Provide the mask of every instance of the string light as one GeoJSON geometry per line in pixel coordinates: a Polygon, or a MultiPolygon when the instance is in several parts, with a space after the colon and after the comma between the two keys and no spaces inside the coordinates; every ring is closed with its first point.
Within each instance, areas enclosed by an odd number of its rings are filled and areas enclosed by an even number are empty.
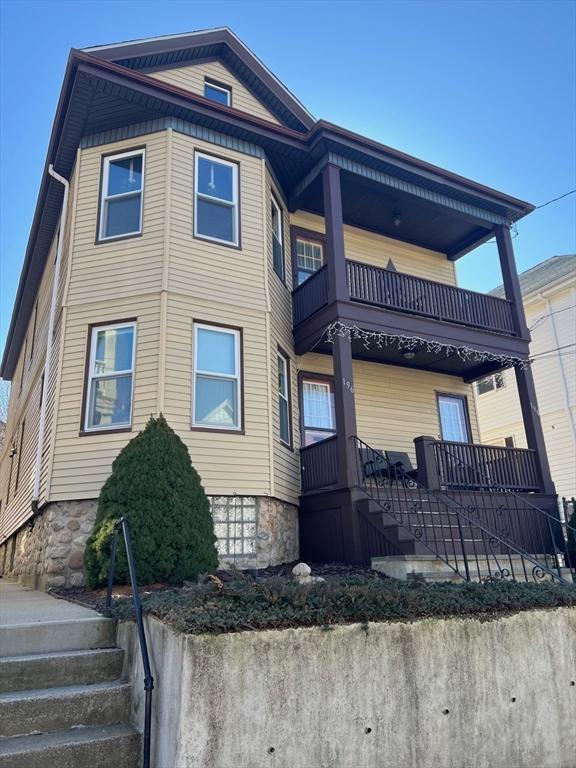
{"type": "Polygon", "coordinates": [[[491,352],[478,350],[467,346],[457,346],[419,337],[365,330],[355,325],[347,325],[339,321],[335,321],[326,328],[322,336],[329,343],[333,343],[336,336],[345,338],[350,342],[359,341],[367,351],[374,348],[383,349],[390,346],[403,353],[422,351],[427,353],[450,356],[455,355],[463,362],[497,362],[503,367],[517,366],[525,370],[530,364],[530,360],[513,356],[496,354],[491,352]]]}

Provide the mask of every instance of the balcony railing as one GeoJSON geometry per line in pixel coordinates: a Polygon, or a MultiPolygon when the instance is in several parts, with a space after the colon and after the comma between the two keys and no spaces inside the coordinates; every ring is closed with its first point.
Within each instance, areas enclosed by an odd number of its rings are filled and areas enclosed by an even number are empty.
{"type": "Polygon", "coordinates": [[[351,300],[371,304],[398,311],[481,328],[500,333],[515,334],[513,317],[510,302],[496,297],[471,291],[354,261],[347,261],[348,281],[351,300]]]}
{"type": "Polygon", "coordinates": [[[300,448],[301,480],[302,492],[328,487],[337,483],[338,477],[337,437],[335,435],[322,441],[300,448]]]}
{"type": "MultiPolygon", "coordinates": [[[[516,335],[511,303],[507,300],[381,268],[354,261],[347,260],[347,272],[349,296],[352,301],[380,307],[397,312],[407,313],[510,335],[516,335]]],[[[296,327],[328,303],[328,280],[327,267],[324,266],[293,291],[294,324],[296,327]]]]}

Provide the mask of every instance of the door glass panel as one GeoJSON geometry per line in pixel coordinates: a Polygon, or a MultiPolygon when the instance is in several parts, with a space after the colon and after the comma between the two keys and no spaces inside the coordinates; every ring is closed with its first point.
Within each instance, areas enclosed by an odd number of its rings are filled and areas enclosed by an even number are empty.
{"type": "Polygon", "coordinates": [[[443,395],[440,395],[438,399],[441,427],[442,439],[457,442],[470,442],[465,402],[463,398],[443,395]]]}

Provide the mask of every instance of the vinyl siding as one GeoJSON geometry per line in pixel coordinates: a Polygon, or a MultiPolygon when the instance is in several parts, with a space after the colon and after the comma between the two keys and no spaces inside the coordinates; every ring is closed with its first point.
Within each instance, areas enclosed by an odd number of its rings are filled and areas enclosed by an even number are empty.
{"type": "MultiPolygon", "coordinates": [[[[353,368],[358,436],[373,448],[407,452],[415,464],[414,437],[425,435],[440,438],[440,425],[436,397],[436,392],[466,395],[472,431],[473,441],[478,442],[479,432],[472,387],[455,377],[430,372],[355,360],[353,368]]],[[[299,359],[299,367],[303,372],[333,375],[332,358],[324,355],[306,354],[299,359]]]]}
{"type": "MultiPolygon", "coordinates": [[[[549,306],[536,296],[527,297],[525,304],[527,323],[531,329],[532,340],[530,349],[538,403],[553,480],[560,495],[571,496],[576,494],[576,436],[574,426],[576,422],[576,312],[576,281],[568,279],[548,293],[549,306]],[[569,397],[567,403],[564,385],[565,376],[569,397]],[[553,350],[560,346],[560,357],[553,350]]],[[[514,372],[510,369],[504,372],[505,388],[476,396],[482,439],[486,443],[498,441],[507,436],[513,436],[517,447],[526,447],[526,440],[514,372]]]]}
{"type": "Polygon", "coordinates": [[[150,76],[193,93],[204,96],[204,82],[207,78],[232,88],[232,96],[231,107],[276,124],[280,124],[280,122],[247,87],[240,82],[223,63],[216,61],[211,61],[150,73],[150,76]]]}
{"type": "MultiPolygon", "coordinates": [[[[344,230],[345,250],[347,258],[371,265],[385,268],[391,258],[397,271],[450,285],[457,285],[454,262],[449,261],[444,254],[416,246],[361,229],[345,225],[344,230]]],[[[298,211],[290,216],[290,223],[294,226],[322,233],[326,232],[323,217],[303,211],[298,211]]]]}

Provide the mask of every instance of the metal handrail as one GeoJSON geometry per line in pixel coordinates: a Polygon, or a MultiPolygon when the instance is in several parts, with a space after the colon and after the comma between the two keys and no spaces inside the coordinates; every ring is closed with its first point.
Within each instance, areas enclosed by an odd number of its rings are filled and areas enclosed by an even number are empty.
{"type": "MultiPolygon", "coordinates": [[[[478,578],[482,578],[481,569],[481,559],[485,558],[490,577],[516,579],[513,557],[518,557],[524,577],[528,579],[527,567],[530,563],[533,579],[541,579],[546,575],[562,584],[568,583],[562,574],[561,564],[550,522],[555,519],[545,513],[549,537],[555,549],[552,565],[528,551],[509,537],[508,532],[499,530],[493,521],[502,510],[494,510],[489,525],[474,515],[479,511],[472,505],[465,505],[449,494],[429,489],[416,481],[399,466],[383,467],[373,471],[383,460],[376,451],[354,435],[355,449],[359,457],[359,448],[373,454],[374,459],[366,472],[366,462],[357,461],[358,487],[401,526],[405,528],[429,551],[444,562],[458,575],[466,580],[471,581],[471,568],[475,565],[478,578]],[[467,546],[473,551],[467,552],[464,529],[469,530],[470,538],[467,546]],[[465,574],[461,573],[463,563],[465,574]],[[459,545],[461,552],[456,551],[459,545]]],[[[532,533],[548,546],[537,525],[532,533]]]]}
{"type": "Polygon", "coordinates": [[[152,693],[154,686],[154,681],[151,671],[140,597],[137,581],[136,568],[131,542],[129,526],[127,518],[123,517],[115,524],[112,542],[106,602],[107,609],[111,605],[118,536],[121,528],[123,535],[127,556],[130,579],[134,603],[134,608],[143,667],[144,671],[145,715],[143,739],[143,757],[142,768],[150,768],[151,725],[152,717],[152,693]]]}

